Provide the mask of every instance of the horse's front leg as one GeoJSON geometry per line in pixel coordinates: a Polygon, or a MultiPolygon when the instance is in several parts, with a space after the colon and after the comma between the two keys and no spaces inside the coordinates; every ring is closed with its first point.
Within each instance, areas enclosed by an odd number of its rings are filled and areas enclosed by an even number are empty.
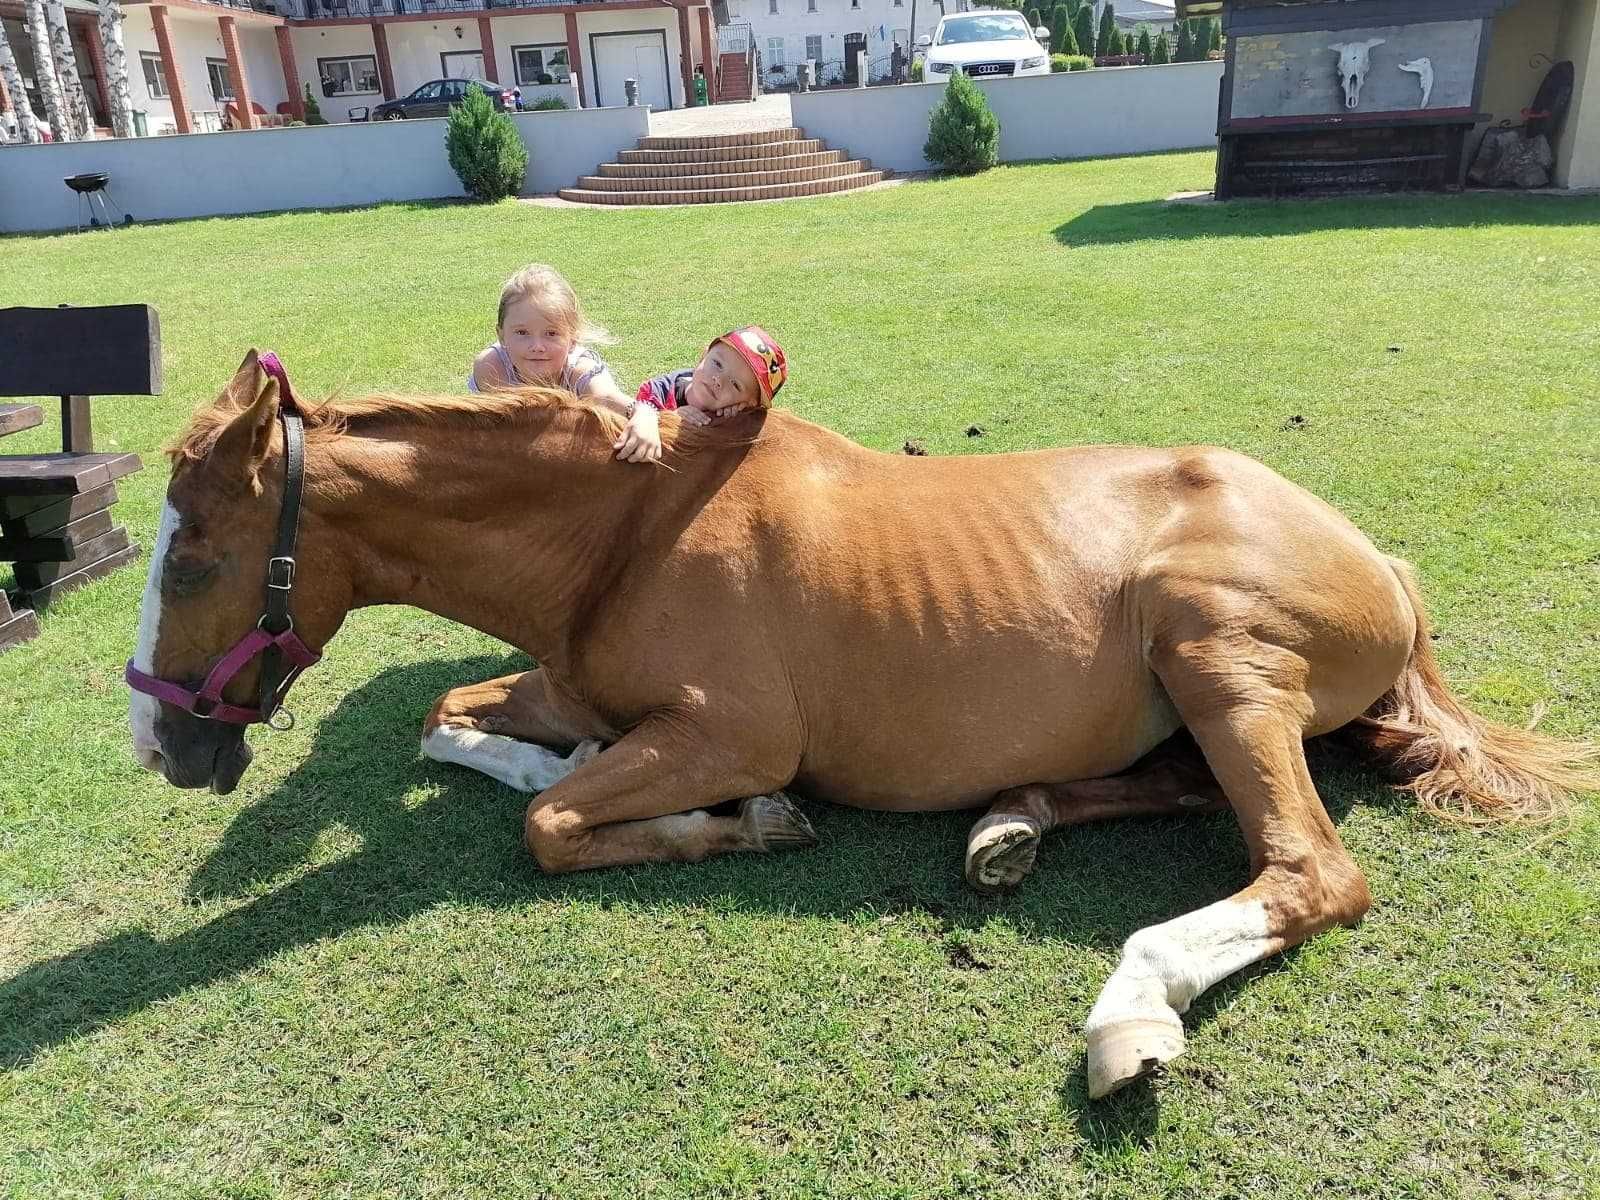
{"type": "Polygon", "coordinates": [[[602,743],[617,738],[618,732],[562,690],[546,670],[537,669],[452,689],[437,699],[424,724],[421,752],[430,758],[469,767],[523,792],[538,792],[553,785],[599,753],[602,743]]]}
{"type": "Polygon", "coordinates": [[[524,843],[546,872],[560,872],[650,862],[694,862],[716,854],[738,851],[767,851],[816,845],[817,836],[791,799],[775,792],[793,775],[794,762],[782,763],[783,756],[734,756],[678,716],[664,715],[648,718],[614,745],[533,800],[526,813],[524,843]],[[744,798],[737,816],[716,816],[702,810],[721,802],[744,798]]]}

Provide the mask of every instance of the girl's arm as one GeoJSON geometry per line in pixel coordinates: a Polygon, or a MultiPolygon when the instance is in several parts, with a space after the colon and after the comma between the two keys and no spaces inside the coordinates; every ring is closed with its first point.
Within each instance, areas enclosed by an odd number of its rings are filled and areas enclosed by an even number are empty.
{"type": "Polygon", "coordinates": [[[610,371],[606,368],[585,383],[583,395],[616,414],[627,418],[625,428],[613,444],[617,459],[627,462],[658,462],[662,454],[658,410],[646,401],[628,398],[622,393],[610,371]]]}
{"type": "Polygon", "coordinates": [[[476,390],[483,392],[516,386],[515,381],[506,377],[500,357],[494,346],[489,346],[479,353],[474,360],[471,377],[476,390]]]}

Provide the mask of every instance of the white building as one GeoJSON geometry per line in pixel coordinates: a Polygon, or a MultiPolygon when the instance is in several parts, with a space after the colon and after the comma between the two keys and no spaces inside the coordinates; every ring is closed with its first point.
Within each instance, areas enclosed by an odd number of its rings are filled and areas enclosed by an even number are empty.
{"type": "MultiPolygon", "coordinates": [[[[123,32],[136,125],[148,134],[206,132],[237,122],[245,127],[300,118],[307,83],[329,121],[360,119],[377,103],[407,95],[431,80],[470,77],[525,90],[553,87],[586,107],[623,105],[625,79],[636,80],[640,103],[659,109],[683,107],[692,100],[695,70],[716,62],[716,45],[708,0],[260,0],[125,0],[123,32]]],[[[69,24],[98,136],[110,134],[101,37],[92,0],[67,0],[69,24]]],[[[15,50],[31,109],[44,116],[19,0],[0,0],[0,19],[15,50]]],[[[9,127],[13,101],[0,80],[0,132],[9,127]]]]}
{"type": "MultiPolygon", "coordinates": [[[[931,34],[944,12],[939,0],[729,0],[729,25],[749,24],[760,58],[762,87],[773,90],[795,84],[797,64],[808,59],[817,62],[817,83],[854,82],[851,51],[866,51],[870,81],[885,79],[890,75],[893,46],[898,42],[906,54],[908,65],[915,38],[912,30],[913,6],[915,11],[916,34],[931,34]]],[[[948,7],[953,12],[966,6],[955,0],[948,7]]]]}

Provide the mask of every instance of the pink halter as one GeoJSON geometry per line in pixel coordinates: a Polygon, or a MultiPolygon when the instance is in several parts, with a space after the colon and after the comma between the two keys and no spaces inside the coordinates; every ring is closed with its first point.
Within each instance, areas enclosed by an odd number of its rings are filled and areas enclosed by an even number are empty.
{"type": "Polygon", "coordinates": [[[125,681],[135,690],[201,718],[240,724],[264,723],[275,729],[293,728],[293,717],[281,703],[298,675],[321,659],[295,634],[289,608],[296,567],[295,557],[299,511],[304,482],[304,424],[285,371],[275,353],[266,352],[257,359],[263,370],[280,384],[279,416],[283,424],[286,450],[285,487],[275,552],[268,562],[264,611],[255,628],[243,636],[213,667],[198,691],[142,673],[130,660],[125,669],[125,681]],[[223,701],[222,693],[229,683],[257,657],[264,655],[260,704],[255,708],[223,701]],[[272,666],[282,659],[282,672],[274,683],[272,666]]]}

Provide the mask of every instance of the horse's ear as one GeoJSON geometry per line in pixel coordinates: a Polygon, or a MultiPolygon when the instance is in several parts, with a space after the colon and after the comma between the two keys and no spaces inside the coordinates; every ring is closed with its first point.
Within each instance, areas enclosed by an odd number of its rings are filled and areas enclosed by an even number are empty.
{"type": "MultiPolygon", "coordinates": [[[[207,460],[207,465],[225,478],[245,483],[253,491],[258,490],[258,475],[271,446],[275,421],[279,407],[279,386],[276,380],[265,376],[255,364],[255,355],[253,350],[245,365],[255,370],[257,390],[224,428],[207,460]]],[[[230,385],[228,395],[232,396],[234,387],[246,373],[246,367],[241,367],[240,373],[230,385]]]]}
{"type": "Polygon", "coordinates": [[[235,375],[216,402],[218,407],[236,410],[244,409],[254,403],[260,393],[265,374],[259,364],[258,350],[251,348],[244,357],[235,375]]]}

